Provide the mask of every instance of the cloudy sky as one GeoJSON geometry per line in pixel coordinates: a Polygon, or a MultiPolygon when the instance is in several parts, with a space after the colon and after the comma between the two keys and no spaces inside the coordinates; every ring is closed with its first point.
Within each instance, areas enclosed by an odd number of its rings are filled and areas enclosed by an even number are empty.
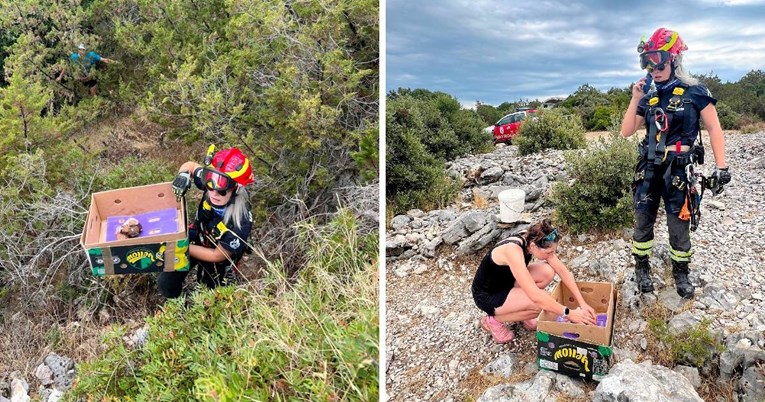
{"type": "Polygon", "coordinates": [[[702,74],[715,73],[723,82],[736,81],[752,69],[765,69],[765,0],[645,1],[602,1],[432,0],[388,0],[386,15],[387,76],[386,85],[388,91],[402,87],[438,90],[454,95],[465,105],[473,105],[477,101],[494,105],[520,99],[545,99],[552,96],[566,96],[586,82],[601,90],[626,87],[646,73],[640,71],[636,48],[642,35],[648,38],[655,29],[662,26],[678,31],[689,48],[684,57],[684,64],[691,73],[702,74]]]}

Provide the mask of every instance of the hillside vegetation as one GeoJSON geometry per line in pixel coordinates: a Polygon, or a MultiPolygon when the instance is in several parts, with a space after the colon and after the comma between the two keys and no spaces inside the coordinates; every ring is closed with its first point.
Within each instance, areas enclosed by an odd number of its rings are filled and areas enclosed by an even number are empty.
{"type": "Polygon", "coordinates": [[[80,0],[64,2],[2,0],[0,16],[0,131],[0,171],[4,189],[0,194],[0,346],[0,381],[15,369],[29,375],[49,350],[71,357],[79,363],[94,359],[82,373],[75,394],[115,400],[144,399],[146,390],[164,392],[152,376],[169,371],[178,376],[176,401],[242,393],[281,398],[320,394],[329,399],[376,399],[377,354],[376,243],[376,227],[379,105],[378,4],[377,0],[296,1],[80,0]],[[255,222],[251,240],[255,253],[242,261],[242,270],[249,282],[239,288],[194,294],[189,300],[162,304],[153,275],[93,278],[78,240],[93,192],[172,180],[182,161],[201,160],[208,145],[239,147],[252,160],[256,183],[250,191],[255,222]],[[67,60],[79,43],[117,63],[97,65],[98,96],[91,96],[67,60]],[[119,331],[130,332],[141,326],[147,314],[151,340],[144,349],[129,349],[128,372],[115,368],[103,378],[100,369],[111,364],[120,349],[119,331]],[[214,337],[228,346],[217,361],[202,353],[185,356],[181,367],[166,359],[167,350],[206,342],[214,337]],[[189,336],[169,344],[160,342],[169,328],[189,336]],[[117,328],[101,345],[101,328],[113,325],[117,328]],[[209,364],[227,364],[229,368],[212,377],[209,364]],[[242,355],[250,341],[259,342],[254,355],[242,355]],[[315,339],[298,344],[296,333],[315,339]],[[357,281],[351,298],[349,277],[357,281]],[[236,319],[232,328],[215,327],[236,319]],[[119,384],[141,385],[129,391],[119,384]],[[206,378],[205,382],[186,382],[190,378],[206,378]],[[296,350],[306,356],[295,360],[296,350]]]}

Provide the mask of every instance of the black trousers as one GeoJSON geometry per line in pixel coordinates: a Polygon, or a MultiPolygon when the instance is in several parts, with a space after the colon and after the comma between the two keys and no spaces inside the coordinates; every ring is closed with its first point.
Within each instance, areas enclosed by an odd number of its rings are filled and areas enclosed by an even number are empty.
{"type": "MultiPolygon", "coordinates": [[[[197,266],[197,281],[204,284],[209,288],[212,289],[222,285],[226,285],[226,274],[233,268],[230,262],[218,263],[205,262],[191,259],[190,263],[191,267],[197,266]]],[[[157,280],[159,289],[162,295],[168,298],[176,298],[181,295],[184,281],[191,270],[187,271],[161,272],[157,280]]]]}
{"type": "MultiPolygon", "coordinates": [[[[691,248],[690,233],[690,221],[684,221],[678,218],[677,215],[667,214],[667,222],[672,259],[679,261],[690,261],[682,258],[678,258],[677,255],[683,253],[689,253],[691,248]]],[[[633,236],[633,242],[644,243],[654,240],[654,227],[656,219],[656,213],[651,214],[646,212],[636,212],[636,224],[633,236]]]]}
{"type": "MultiPolygon", "coordinates": [[[[660,200],[664,199],[669,237],[671,259],[676,262],[690,262],[691,251],[690,230],[690,220],[681,220],[678,216],[685,201],[685,192],[672,185],[672,179],[676,177],[687,184],[684,164],[676,163],[671,159],[665,164],[655,166],[653,177],[648,186],[643,186],[643,180],[635,181],[635,229],[633,235],[633,255],[638,257],[650,255],[654,237],[654,227],[660,202],[660,200]]],[[[636,168],[636,172],[639,172],[647,167],[645,160],[641,158],[636,168]]]]}

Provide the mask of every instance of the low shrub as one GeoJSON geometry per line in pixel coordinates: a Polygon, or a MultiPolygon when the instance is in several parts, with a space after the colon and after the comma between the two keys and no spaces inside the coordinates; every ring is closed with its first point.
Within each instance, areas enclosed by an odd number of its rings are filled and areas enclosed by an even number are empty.
{"type": "Polygon", "coordinates": [[[551,200],[555,209],[555,220],[575,232],[583,232],[593,229],[612,229],[624,227],[631,223],[633,214],[633,205],[631,187],[637,155],[635,140],[625,139],[613,132],[609,138],[601,138],[583,153],[570,153],[566,155],[568,174],[573,179],[571,183],[558,182],[554,185],[551,200]]]}
{"type": "Polygon", "coordinates": [[[525,155],[537,152],[547,148],[564,150],[584,148],[586,144],[583,127],[580,119],[575,116],[567,116],[561,111],[553,109],[541,114],[537,119],[527,120],[521,127],[518,135],[513,141],[518,147],[520,155],[525,155]]]}
{"type": "Polygon", "coordinates": [[[727,130],[734,130],[740,128],[739,122],[741,118],[741,115],[733,110],[730,106],[722,102],[718,102],[716,106],[717,111],[720,124],[722,129],[727,130]]]}
{"type": "Polygon", "coordinates": [[[709,330],[710,320],[706,318],[686,331],[674,333],[669,330],[666,319],[649,319],[649,327],[651,335],[659,341],[656,346],[661,349],[654,352],[659,356],[663,356],[670,361],[663,361],[664,364],[688,364],[696,367],[700,367],[724,349],[720,342],[709,330]]]}

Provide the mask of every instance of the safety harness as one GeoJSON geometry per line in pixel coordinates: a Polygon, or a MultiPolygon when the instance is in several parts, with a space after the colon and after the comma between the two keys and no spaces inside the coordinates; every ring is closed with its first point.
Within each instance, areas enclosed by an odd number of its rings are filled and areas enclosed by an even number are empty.
{"type": "Polygon", "coordinates": [[[661,108],[657,90],[651,91],[648,95],[648,108],[646,112],[646,121],[648,141],[648,146],[646,154],[646,168],[636,173],[635,181],[643,180],[637,193],[643,195],[643,199],[638,200],[639,203],[648,201],[650,184],[653,180],[655,168],[666,162],[671,148],[667,148],[666,141],[673,117],[678,111],[683,111],[683,121],[681,137],[681,141],[676,142],[673,154],[669,160],[670,165],[665,169],[663,177],[665,184],[670,184],[686,193],[686,200],[679,215],[680,219],[691,221],[690,230],[695,231],[700,220],[700,211],[699,206],[704,191],[706,178],[699,172],[695,172],[693,168],[694,164],[702,165],[704,161],[704,150],[701,138],[699,119],[691,100],[686,93],[688,85],[680,83],[673,90],[672,95],[665,110],[661,108]],[[670,180],[672,171],[671,164],[678,166],[685,166],[686,180],[676,176],[670,180]],[[682,142],[691,143],[692,134],[696,134],[697,144],[689,144],[691,148],[684,152],[682,142]]]}

